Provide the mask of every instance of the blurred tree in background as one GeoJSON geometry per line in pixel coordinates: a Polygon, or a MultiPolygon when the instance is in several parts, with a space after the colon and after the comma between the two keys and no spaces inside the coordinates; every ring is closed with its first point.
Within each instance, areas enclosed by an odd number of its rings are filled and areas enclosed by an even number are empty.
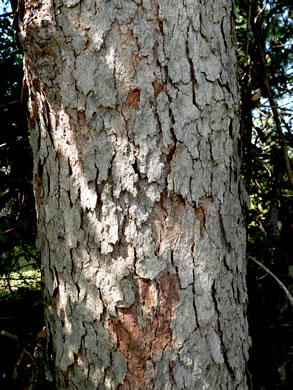
{"type": "Polygon", "coordinates": [[[22,93],[22,58],[15,37],[16,33],[13,24],[13,17],[8,0],[0,2],[0,122],[1,126],[0,139],[0,332],[0,389],[22,389],[29,383],[28,378],[32,376],[27,373],[34,371],[35,359],[32,355],[36,344],[35,335],[42,327],[42,308],[34,307],[34,303],[40,299],[40,274],[38,262],[39,256],[35,246],[36,230],[34,198],[32,188],[32,156],[29,144],[29,137],[26,119],[25,97],[22,93]]]}
{"type": "Polygon", "coordinates": [[[13,13],[7,11],[7,1],[5,1],[0,20],[0,119],[1,126],[0,141],[0,249],[1,256],[0,269],[0,296],[15,294],[17,287],[16,280],[20,281],[19,285],[23,288],[35,285],[35,278],[33,273],[31,281],[28,270],[37,267],[38,259],[38,254],[35,248],[35,210],[32,189],[32,157],[29,142],[29,137],[26,119],[24,99],[22,92],[22,58],[16,43],[13,25],[13,13]]]}
{"type": "MultiPolygon", "coordinates": [[[[247,214],[248,231],[248,255],[260,261],[276,275],[293,292],[293,239],[292,173],[291,169],[293,140],[290,130],[293,112],[292,96],[293,14],[291,2],[287,0],[237,0],[235,14],[238,43],[239,77],[241,100],[241,117],[243,137],[243,179],[252,204],[247,214]]],[[[18,333],[19,339],[32,345],[31,329],[40,330],[42,325],[42,317],[32,323],[32,305],[40,296],[28,293],[39,287],[38,254],[34,244],[36,235],[34,202],[32,190],[32,162],[26,118],[25,89],[22,85],[22,58],[16,42],[16,32],[13,25],[16,3],[11,4],[14,12],[10,12],[9,1],[1,1],[0,17],[0,199],[0,330],[7,329],[13,334],[18,333]]],[[[250,367],[254,389],[293,389],[293,326],[292,310],[284,293],[274,279],[248,258],[248,282],[250,301],[249,312],[250,330],[253,342],[250,367]]],[[[16,379],[16,375],[29,375],[20,369],[29,363],[32,368],[34,359],[28,355],[20,361],[19,343],[0,335],[1,351],[10,349],[11,356],[0,356],[0,388],[11,388],[12,381],[19,384],[17,388],[24,388],[24,382],[16,379]],[[14,373],[17,362],[20,368],[18,372],[14,373]]]]}
{"type": "Polygon", "coordinates": [[[250,256],[260,261],[280,279],[293,292],[293,226],[292,189],[293,183],[291,167],[293,139],[290,130],[293,112],[292,87],[293,72],[292,65],[293,49],[292,51],[293,14],[290,1],[241,0],[236,2],[238,14],[237,25],[239,77],[241,96],[241,119],[243,134],[243,179],[250,197],[251,205],[248,214],[248,286],[250,302],[249,311],[250,328],[253,345],[251,351],[251,371],[255,389],[293,389],[293,323],[292,310],[284,293],[274,279],[251,261],[250,256]]]}

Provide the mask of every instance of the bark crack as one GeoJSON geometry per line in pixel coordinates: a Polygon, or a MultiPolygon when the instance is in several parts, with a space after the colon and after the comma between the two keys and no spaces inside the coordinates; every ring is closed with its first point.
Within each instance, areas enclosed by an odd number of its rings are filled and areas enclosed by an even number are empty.
{"type": "Polygon", "coordinates": [[[215,279],[212,285],[211,292],[216,313],[217,313],[217,327],[216,332],[220,339],[221,345],[221,352],[224,359],[225,366],[226,366],[228,371],[231,375],[232,381],[234,381],[236,377],[233,368],[232,368],[227,354],[227,350],[225,346],[225,343],[223,339],[223,331],[222,331],[220,323],[221,313],[218,306],[217,299],[218,294],[216,290],[216,281],[215,279]]]}
{"type": "Polygon", "coordinates": [[[191,25],[190,23],[187,29],[187,39],[185,43],[186,45],[186,56],[189,64],[191,81],[192,87],[192,100],[194,107],[195,105],[197,109],[200,109],[196,101],[195,86],[197,82],[195,75],[194,68],[192,60],[190,53],[189,46],[189,38],[191,25]]]}
{"type": "Polygon", "coordinates": [[[227,42],[225,36],[226,38],[226,34],[224,32],[224,27],[225,17],[223,17],[221,23],[221,31],[225,47],[227,53],[228,47],[227,42]]]}

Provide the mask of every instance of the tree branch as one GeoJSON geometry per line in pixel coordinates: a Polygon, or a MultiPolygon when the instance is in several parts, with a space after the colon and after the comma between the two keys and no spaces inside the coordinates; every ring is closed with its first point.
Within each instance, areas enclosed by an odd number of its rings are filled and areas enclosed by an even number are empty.
{"type": "Polygon", "coordinates": [[[268,73],[267,71],[265,57],[265,50],[262,41],[262,36],[261,25],[257,21],[254,25],[254,29],[256,41],[259,51],[261,64],[263,71],[263,85],[266,93],[269,100],[270,106],[272,110],[278,134],[279,134],[282,151],[286,170],[291,187],[293,190],[293,177],[291,169],[289,157],[288,156],[287,147],[284,135],[282,131],[281,123],[277,107],[274,100],[272,91],[270,86],[268,73]]]}
{"type": "Polygon", "coordinates": [[[1,232],[0,231],[0,236],[5,235],[23,226],[33,223],[35,220],[35,218],[32,218],[20,224],[16,225],[16,226],[6,230],[7,231],[1,232]]]}
{"type": "Polygon", "coordinates": [[[0,14],[0,19],[1,17],[5,17],[15,14],[12,12],[5,12],[7,13],[0,14]]]}
{"type": "Polygon", "coordinates": [[[291,305],[292,307],[293,305],[293,298],[289,291],[281,281],[277,278],[275,274],[274,275],[269,269],[260,262],[254,258],[250,256],[248,256],[248,258],[254,261],[258,266],[264,270],[274,278],[284,291],[288,298],[291,305]]]}

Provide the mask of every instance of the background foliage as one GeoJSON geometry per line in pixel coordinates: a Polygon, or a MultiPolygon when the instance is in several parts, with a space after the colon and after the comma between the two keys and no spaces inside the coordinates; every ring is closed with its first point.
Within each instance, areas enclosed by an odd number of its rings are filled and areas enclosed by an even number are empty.
{"type": "Polygon", "coordinates": [[[0,13],[0,120],[1,127],[0,136],[0,332],[0,389],[23,389],[33,383],[37,385],[39,381],[36,371],[36,359],[33,355],[37,343],[36,336],[43,326],[42,308],[35,304],[40,297],[40,285],[39,254],[35,247],[35,211],[32,187],[32,156],[29,144],[29,136],[26,119],[25,108],[21,98],[23,72],[22,67],[22,57],[16,43],[13,21],[14,16],[10,9],[8,0],[1,2],[0,13]]]}
{"type": "Polygon", "coordinates": [[[32,188],[32,158],[25,112],[25,106],[21,100],[22,80],[23,76],[22,65],[22,58],[16,43],[13,22],[13,13],[7,11],[7,0],[2,10],[2,15],[0,19],[0,119],[1,126],[0,139],[0,251],[1,258],[0,265],[0,296],[3,300],[5,295],[15,295],[18,285],[24,288],[35,286],[36,281],[31,270],[37,267],[39,257],[35,247],[35,212],[32,188]]]}
{"type": "Polygon", "coordinates": [[[250,331],[252,338],[250,369],[255,389],[293,389],[293,322],[292,309],[284,293],[274,279],[252,262],[251,257],[260,261],[278,277],[293,292],[293,249],[292,242],[293,234],[292,173],[291,168],[293,140],[291,130],[293,110],[292,87],[293,74],[292,63],[293,52],[292,48],[293,14],[289,1],[240,0],[236,2],[239,17],[236,23],[238,42],[238,61],[241,98],[241,118],[243,138],[243,160],[242,175],[251,200],[251,206],[248,213],[248,278],[250,331]]]}
{"type": "MultiPolygon", "coordinates": [[[[292,310],[284,293],[274,279],[252,261],[250,257],[256,258],[271,270],[293,293],[293,222],[292,189],[293,182],[291,169],[293,138],[290,129],[293,114],[292,83],[293,76],[292,61],[293,54],[292,25],[293,12],[288,0],[236,0],[236,23],[238,46],[237,50],[241,99],[241,117],[243,140],[243,163],[242,176],[251,200],[251,206],[247,214],[248,232],[248,260],[249,318],[252,341],[250,368],[254,390],[293,389],[293,326],[292,310]]],[[[0,121],[1,125],[0,142],[0,331],[4,329],[11,335],[0,336],[1,350],[9,350],[8,356],[0,352],[0,388],[44,388],[44,382],[35,366],[42,365],[36,356],[41,356],[40,340],[45,340],[44,332],[38,333],[42,327],[42,309],[38,303],[40,299],[39,266],[39,255],[34,245],[36,233],[34,203],[32,189],[32,160],[25,114],[25,97],[22,92],[22,58],[17,44],[14,17],[16,5],[12,2],[13,13],[9,10],[9,1],[0,1],[0,121]]]]}

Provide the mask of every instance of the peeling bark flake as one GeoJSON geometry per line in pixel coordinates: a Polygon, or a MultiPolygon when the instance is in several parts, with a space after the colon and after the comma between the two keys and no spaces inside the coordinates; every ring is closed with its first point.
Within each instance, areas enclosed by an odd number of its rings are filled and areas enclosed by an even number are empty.
{"type": "Polygon", "coordinates": [[[171,325],[173,312],[180,302],[178,291],[179,290],[178,283],[176,275],[170,275],[166,270],[160,277],[158,281],[159,301],[160,299],[159,308],[156,314],[153,321],[152,326],[154,337],[152,345],[152,352],[156,354],[158,351],[163,351],[168,344],[172,341],[172,334],[171,325]]]}
{"type": "Polygon", "coordinates": [[[117,343],[118,349],[127,363],[128,371],[122,388],[131,390],[132,389],[148,389],[148,381],[145,377],[146,361],[150,352],[149,346],[146,342],[145,337],[138,322],[137,314],[135,308],[126,308],[124,309],[119,309],[119,320],[113,317],[108,320],[109,332],[114,334],[114,337],[117,338],[117,343]]]}
{"type": "Polygon", "coordinates": [[[154,93],[155,98],[157,98],[157,97],[164,89],[164,88],[163,84],[159,83],[156,79],[152,84],[153,85],[154,93]]]}
{"type": "Polygon", "coordinates": [[[128,371],[124,383],[125,389],[146,389],[150,388],[150,381],[155,379],[146,376],[147,363],[155,360],[157,354],[164,351],[167,346],[172,349],[172,331],[171,327],[173,312],[180,303],[178,279],[176,275],[170,275],[166,270],[160,276],[157,282],[157,287],[159,298],[159,303],[157,307],[153,305],[153,301],[151,297],[150,282],[142,279],[138,282],[141,288],[141,294],[142,306],[118,309],[119,319],[111,316],[108,321],[107,329],[113,340],[116,340],[117,348],[121,353],[127,363],[128,371]],[[144,318],[142,312],[144,306],[153,311],[149,318],[144,318]]]}
{"type": "Polygon", "coordinates": [[[139,108],[140,98],[140,90],[138,89],[134,89],[136,90],[129,91],[127,96],[126,103],[127,106],[136,110],[139,108]]]}
{"type": "Polygon", "coordinates": [[[206,228],[205,213],[204,209],[202,207],[198,207],[196,208],[195,209],[195,214],[197,218],[197,219],[200,223],[200,234],[201,238],[204,237],[204,236],[206,232],[206,228]]]}
{"type": "Polygon", "coordinates": [[[155,229],[156,237],[156,244],[157,252],[161,254],[166,250],[174,250],[178,244],[178,241],[183,231],[182,226],[184,222],[184,216],[186,211],[185,206],[185,202],[180,196],[176,196],[173,200],[173,198],[168,197],[167,193],[163,193],[159,202],[156,203],[153,209],[152,216],[152,221],[154,225],[155,229]]]}

